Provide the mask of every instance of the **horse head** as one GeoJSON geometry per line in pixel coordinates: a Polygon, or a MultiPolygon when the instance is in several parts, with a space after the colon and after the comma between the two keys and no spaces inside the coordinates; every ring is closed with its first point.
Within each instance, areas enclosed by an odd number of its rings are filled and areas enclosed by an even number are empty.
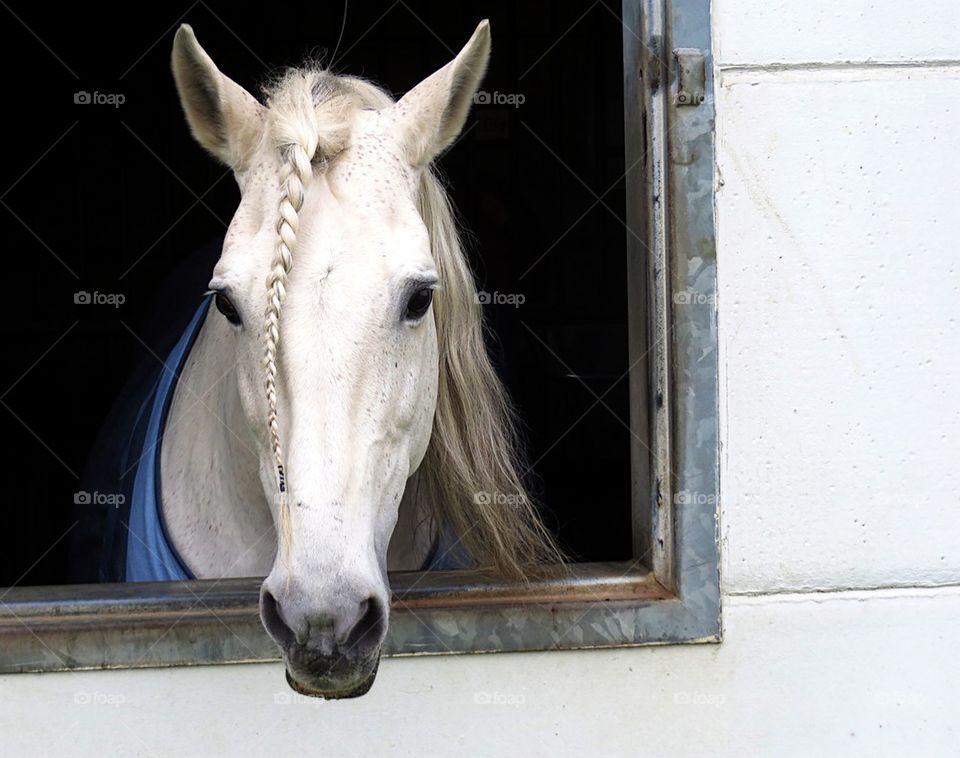
{"type": "Polygon", "coordinates": [[[262,103],[218,70],[187,25],[178,29],[173,48],[173,72],[189,126],[198,143],[233,171],[242,195],[209,284],[224,322],[223,333],[233,352],[243,413],[256,447],[260,481],[276,527],[277,555],[261,589],[261,621],[284,655],[289,684],[301,692],[339,698],[364,694],[373,682],[387,628],[390,598],[386,554],[409,478],[419,470],[440,522],[459,528],[471,553],[511,574],[549,542],[531,509],[478,507],[476,492],[522,487],[516,470],[508,404],[484,350],[477,294],[457,239],[453,218],[430,163],[459,136],[490,56],[490,31],[485,20],[454,59],[396,101],[371,83],[313,66],[291,69],[268,85],[262,103]]]}

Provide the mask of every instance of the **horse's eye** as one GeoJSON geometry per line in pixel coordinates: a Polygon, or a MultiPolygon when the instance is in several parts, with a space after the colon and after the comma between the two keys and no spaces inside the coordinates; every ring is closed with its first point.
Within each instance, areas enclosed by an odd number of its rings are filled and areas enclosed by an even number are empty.
{"type": "Polygon", "coordinates": [[[215,296],[215,304],[220,313],[233,325],[241,325],[241,320],[240,315],[235,307],[228,297],[222,292],[217,292],[215,296]]]}
{"type": "Polygon", "coordinates": [[[423,317],[430,306],[433,295],[433,289],[429,287],[423,287],[412,294],[407,304],[405,318],[410,321],[416,321],[423,317]]]}

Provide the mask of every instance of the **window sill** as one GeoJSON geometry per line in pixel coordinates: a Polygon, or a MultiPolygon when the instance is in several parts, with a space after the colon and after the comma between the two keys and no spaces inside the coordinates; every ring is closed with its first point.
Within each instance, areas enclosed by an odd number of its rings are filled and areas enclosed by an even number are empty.
{"type": "MultiPolygon", "coordinates": [[[[477,571],[407,572],[391,574],[393,597],[390,629],[384,651],[386,655],[407,655],[584,648],[718,639],[718,627],[700,619],[657,582],[649,570],[626,563],[574,564],[568,574],[557,573],[531,584],[496,581],[477,571]]],[[[143,583],[12,588],[0,604],[0,673],[209,664],[280,660],[277,649],[263,629],[258,614],[259,578],[235,578],[189,582],[143,583]]]]}

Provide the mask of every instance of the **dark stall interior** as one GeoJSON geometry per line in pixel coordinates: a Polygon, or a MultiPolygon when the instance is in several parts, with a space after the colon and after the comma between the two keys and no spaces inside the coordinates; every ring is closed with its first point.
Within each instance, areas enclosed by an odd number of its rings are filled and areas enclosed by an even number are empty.
{"type": "MultiPolygon", "coordinates": [[[[80,474],[102,420],[133,367],[158,345],[171,274],[222,237],[239,195],[234,179],[195,145],[184,121],[169,68],[170,45],[178,23],[188,22],[222,71],[254,93],[267,74],[310,55],[330,62],[336,47],[335,70],[369,77],[398,96],[453,57],[482,18],[490,18],[494,51],[483,89],[490,97],[473,108],[461,141],[440,160],[478,281],[492,301],[485,309],[499,368],[523,420],[534,491],[561,542],[579,561],[620,560],[631,556],[626,313],[622,51],[619,3],[350,1],[344,23],[344,3],[276,3],[276,14],[225,3],[163,4],[68,4],[56,10],[13,0],[5,9],[0,56],[9,75],[5,89],[8,154],[0,167],[1,218],[6,246],[7,316],[2,323],[5,345],[0,391],[6,511],[0,554],[0,586],[65,582],[66,549],[80,474]],[[75,302],[79,292],[123,294],[123,303],[94,305],[75,302]],[[122,94],[124,103],[76,103],[77,92],[122,94]]],[[[192,302],[203,293],[198,287],[173,290],[192,302]]]]}

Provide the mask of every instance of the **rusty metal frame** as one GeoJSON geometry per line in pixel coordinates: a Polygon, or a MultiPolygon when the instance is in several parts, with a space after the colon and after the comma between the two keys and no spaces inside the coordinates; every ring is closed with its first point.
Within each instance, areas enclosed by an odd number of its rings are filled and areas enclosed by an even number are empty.
{"type": "MultiPolygon", "coordinates": [[[[634,560],[626,563],[580,564],[528,585],[497,581],[479,572],[392,573],[393,600],[386,655],[404,655],[558,649],[714,641],[721,640],[718,515],[719,474],[715,227],[714,222],[714,91],[709,0],[623,0],[629,304],[634,560]],[[702,103],[678,97],[676,50],[687,61],[701,50],[706,61],[702,103]]],[[[258,616],[259,578],[166,583],[13,588],[0,599],[0,672],[12,672],[183,665],[278,660],[278,651],[263,629],[258,616]]]]}

